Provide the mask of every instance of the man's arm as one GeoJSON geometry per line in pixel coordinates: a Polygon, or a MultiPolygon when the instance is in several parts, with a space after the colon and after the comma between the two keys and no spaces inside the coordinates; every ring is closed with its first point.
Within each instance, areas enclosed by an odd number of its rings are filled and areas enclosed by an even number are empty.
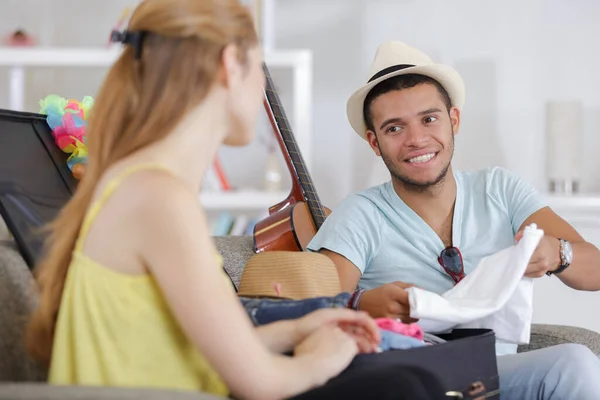
{"type": "Polygon", "coordinates": [[[573,251],[573,259],[570,267],[557,275],[566,285],[579,290],[600,290],[600,253],[596,247],[585,241],[577,231],[550,208],[545,200],[532,185],[521,179],[515,174],[503,168],[494,168],[492,172],[492,179],[490,187],[494,199],[505,207],[510,217],[514,232],[518,232],[516,238],[528,224],[535,223],[545,234],[530,261],[525,275],[531,277],[542,277],[546,271],[556,270],[560,264],[560,245],[559,238],[570,241],[573,251]]]}
{"type": "Polygon", "coordinates": [[[361,275],[360,271],[353,263],[343,256],[337,253],[324,248],[319,252],[327,256],[334,262],[339,276],[341,288],[343,292],[353,292],[357,288],[361,275]]]}
{"type": "Polygon", "coordinates": [[[560,257],[556,258],[559,253],[559,243],[558,238],[564,239],[570,242],[573,252],[573,257],[571,265],[564,271],[555,275],[564,283],[572,288],[579,290],[595,291],[600,290],[600,252],[597,247],[590,243],[585,241],[581,235],[567,222],[558,215],[549,207],[544,207],[531,215],[525,220],[520,229],[523,230],[525,226],[534,223],[545,232],[545,240],[548,236],[551,244],[549,247],[550,252],[556,252],[556,254],[550,254],[549,259],[558,260],[558,264],[553,260],[554,265],[549,266],[549,270],[552,271],[559,267],[560,257]]]}
{"type": "MultiPolygon", "coordinates": [[[[415,322],[415,319],[410,318],[410,308],[408,294],[404,289],[413,286],[402,282],[392,282],[373,289],[364,291],[361,296],[358,306],[359,310],[366,311],[372,318],[398,318],[407,323],[415,322]]],[[[335,252],[323,248],[319,251],[332,259],[337,269],[340,280],[342,290],[352,292],[357,288],[361,275],[360,270],[350,261],[343,256],[335,252]]]]}
{"type": "MultiPolygon", "coordinates": [[[[366,271],[373,255],[377,253],[381,238],[381,215],[372,202],[360,196],[350,196],[337,207],[328,217],[308,246],[309,250],[322,253],[329,257],[335,264],[343,291],[353,292],[357,287],[362,274],[366,271]]],[[[358,305],[359,309],[366,311],[374,318],[383,317],[399,318],[409,321],[408,293],[403,288],[409,286],[400,282],[386,284],[364,292],[360,297],[358,305]]]]}

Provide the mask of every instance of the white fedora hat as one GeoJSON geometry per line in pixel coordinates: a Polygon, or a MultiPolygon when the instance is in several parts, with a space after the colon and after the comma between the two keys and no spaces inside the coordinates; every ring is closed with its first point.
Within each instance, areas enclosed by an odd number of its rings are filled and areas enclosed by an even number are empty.
{"type": "Polygon", "coordinates": [[[380,45],[377,50],[370,71],[367,83],[351,95],[347,103],[347,115],[352,128],[365,140],[367,128],[365,123],[363,111],[364,100],[371,89],[379,83],[394,76],[410,74],[419,74],[427,76],[437,81],[448,92],[452,105],[460,109],[464,106],[465,98],[465,87],[463,79],[457,71],[446,65],[434,63],[428,55],[399,41],[387,41],[380,45]]]}

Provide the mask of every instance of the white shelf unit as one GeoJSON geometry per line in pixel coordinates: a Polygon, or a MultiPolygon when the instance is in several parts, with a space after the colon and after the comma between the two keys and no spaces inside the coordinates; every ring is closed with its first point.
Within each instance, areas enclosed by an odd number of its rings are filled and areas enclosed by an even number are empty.
{"type": "MultiPolygon", "coordinates": [[[[21,112],[25,107],[25,68],[32,67],[110,67],[122,52],[121,47],[103,48],[58,48],[48,47],[20,48],[0,47],[0,66],[9,67],[9,108],[21,112]]],[[[269,69],[292,68],[292,97],[293,105],[290,111],[295,136],[302,153],[306,166],[311,169],[312,102],[313,68],[313,59],[311,50],[281,50],[265,52],[264,59],[269,69]]],[[[287,192],[273,192],[246,190],[240,191],[203,193],[199,196],[205,208],[213,210],[229,210],[266,211],[268,207],[277,203],[287,196],[287,192]]]]}
{"type": "Polygon", "coordinates": [[[548,202],[549,206],[558,214],[582,233],[584,231],[589,235],[594,238],[594,244],[600,246],[600,194],[582,194],[568,195],[546,194],[545,198],[548,202]]]}
{"type": "Polygon", "coordinates": [[[575,212],[580,212],[593,211],[600,212],[600,193],[598,194],[579,194],[571,195],[549,194],[545,194],[545,197],[551,207],[557,209],[574,211],[575,212]]]}
{"type": "Polygon", "coordinates": [[[290,193],[283,191],[272,192],[253,190],[241,190],[230,192],[207,192],[201,193],[199,197],[205,208],[215,210],[224,209],[234,211],[263,210],[266,214],[268,208],[284,200],[290,193]]]}

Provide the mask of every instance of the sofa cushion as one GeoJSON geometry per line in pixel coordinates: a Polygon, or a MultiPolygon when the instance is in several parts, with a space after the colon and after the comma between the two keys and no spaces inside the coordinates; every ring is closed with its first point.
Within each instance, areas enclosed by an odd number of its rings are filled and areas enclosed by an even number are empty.
{"type": "Polygon", "coordinates": [[[223,398],[201,393],[171,390],[153,389],[114,388],[110,387],[56,386],[37,383],[3,384],[0,383],[0,400],[135,400],[139,399],[150,400],[224,400],[223,398]]]}
{"type": "Polygon", "coordinates": [[[537,324],[532,324],[530,344],[519,346],[519,352],[525,352],[539,349],[555,345],[569,343],[578,343],[586,346],[596,354],[600,356],[600,333],[579,327],[559,325],[537,324]]]}
{"type": "Polygon", "coordinates": [[[42,368],[26,355],[23,338],[23,333],[26,325],[27,317],[37,302],[37,298],[33,283],[33,278],[29,269],[18,252],[13,242],[3,240],[0,244],[0,305],[0,364],[0,381],[38,381],[46,378],[42,368]]]}
{"type": "MultiPolygon", "coordinates": [[[[17,249],[13,241],[9,240],[0,240],[0,305],[0,369],[0,381],[10,381],[15,382],[44,380],[46,376],[45,371],[26,355],[23,336],[28,316],[37,304],[37,294],[34,288],[33,276],[17,249]]],[[[218,250],[223,256],[225,269],[236,286],[239,284],[241,273],[246,261],[253,254],[253,240],[251,236],[239,237],[216,237],[215,242],[218,250]]]]}
{"type": "Polygon", "coordinates": [[[0,241],[6,241],[11,240],[11,235],[8,230],[8,228],[5,222],[1,216],[0,217],[0,241]]]}
{"type": "Polygon", "coordinates": [[[237,288],[240,281],[242,272],[247,260],[254,254],[253,248],[254,246],[252,236],[217,236],[213,238],[217,249],[223,258],[224,268],[237,288]]]}

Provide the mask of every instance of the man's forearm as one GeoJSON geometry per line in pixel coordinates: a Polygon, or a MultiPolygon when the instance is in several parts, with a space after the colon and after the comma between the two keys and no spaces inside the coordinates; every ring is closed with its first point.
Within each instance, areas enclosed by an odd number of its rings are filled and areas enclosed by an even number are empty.
{"type": "Polygon", "coordinates": [[[571,265],[561,273],[555,275],[567,285],[575,289],[580,290],[595,291],[600,290],[600,251],[593,244],[586,242],[576,242],[571,244],[573,252],[573,260],[571,265]]]}

